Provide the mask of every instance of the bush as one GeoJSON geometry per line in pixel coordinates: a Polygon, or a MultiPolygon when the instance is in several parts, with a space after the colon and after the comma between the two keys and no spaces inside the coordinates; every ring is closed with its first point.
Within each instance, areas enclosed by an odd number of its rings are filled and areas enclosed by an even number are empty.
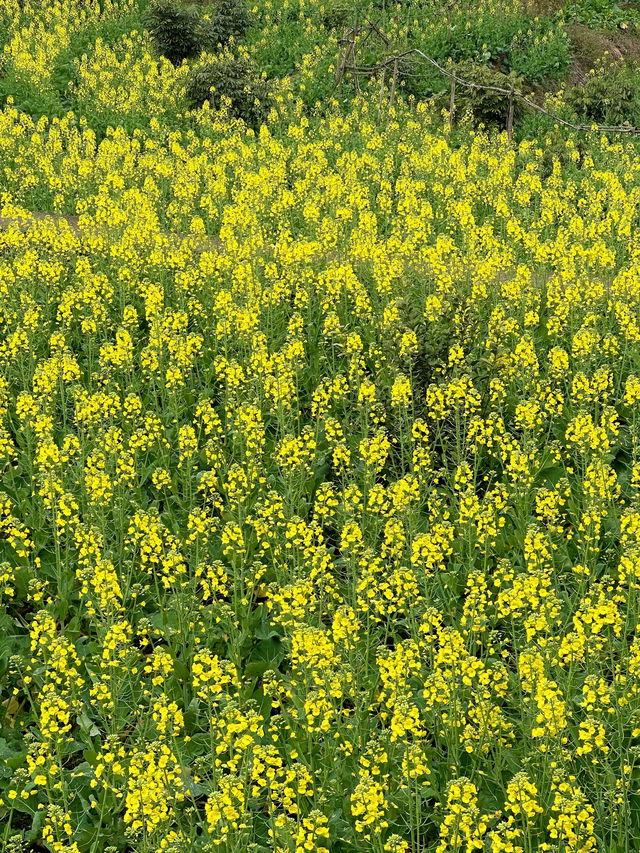
{"type": "MultiPolygon", "coordinates": [[[[505,128],[508,114],[508,96],[482,88],[472,88],[457,84],[455,95],[455,114],[459,119],[467,112],[471,112],[474,124],[505,128]]],[[[451,68],[459,78],[481,87],[491,86],[506,90],[522,91],[523,85],[522,78],[513,73],[507,75],[486,66],[470,61],[454,64],[451,68]]],[[[514,100],[514,119],[520,115],[523,109],[520,101],[514,100]]]]}
{"type": "Polygon", "coordinates": [[[202,50],[215,52],[220,44],[224,46],[232,37],[237,41],[243,37],[251,24],[251,16],[248,11],[243,0],[226,0],[226,2],[219,2],[215,4],[213,11],[204,17],[200,23],[199,32],[201,46],[202,50]]]}
{"type": "MultiPolygon", "coordinates": [[[[401,59],[398,65],[398,78],[397,83],[405,94],[414,96],[419,99],[430,98],[449,89],[450,81],[435,68],[415,54],[409,54],[401,59]]],[[[387,68],[387,82],[389,86],[393,72],[393,68],[387,68]]]]}
{"type": "Polygon", "coordinates": [[[601,66],[591,75],[584,84],[570,89],[566,94],[566,101],[575,111],[580,116],[600,124],[611,124],[636,123],[640,114],[640,97],[638,93],[637,73],[627,64],[619,64],[610,67],[601,66]]]}
{"type": "Polygon", "coordinates": [[[185,8],[170,0],[155,0],[147,13],[146,24],[154,47],[158,53],[176,64],[196,55],[200,52],[200,15],[192,8],[185,8]]]}
{"type": "Polygon", "coordinates": [[[343,28],[350,24],[354,23],[355,19],[354,10],[343,0],[334,0],[326,6],[321,18],[323,26],[328,30],[343,28]]]}
{"type": "Polygon", "coordinates": [[[147,15],[147,27],[156,51],[175,64],[198,55],[204,51],[215,52],[220,44],[225,45],[231,37],[238,39],[245,34],[251,22],[251,18],[243,0],[221,0],[212,6],[204,7],[211,10],[203,14],[202,7],[192,6],[184,7],[170,0],[155,0],[147,15]]]}
{"type": "Polygon", "coordinates": [[[269,107],[269,91],[268,84],[256,72],[246,59],[226,57],[212,59],[193,68],[190,72],[186,86],[186,96],[191,108],[198,108],[207,100],[217,109],[221,108],[225,100],[232,115],[243,120],[250,126],[256,128],[265,120],[269,107]]]}

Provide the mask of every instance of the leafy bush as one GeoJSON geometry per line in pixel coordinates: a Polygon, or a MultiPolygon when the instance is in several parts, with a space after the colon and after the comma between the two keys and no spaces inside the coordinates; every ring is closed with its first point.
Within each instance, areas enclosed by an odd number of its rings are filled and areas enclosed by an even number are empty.
{"type": "Polygon", "coordinates": [[[335,0],[327,5],[322,15],[322,24],[327,30],[343,28],[353,22],[354,16],[353,6],[352,8],[343,0],[335,0]]]}
{"type": "Polygon", "coordinates": [[[214,57],[198,65],[191,70],[186,85],[186,97],[192,108],[199,108],[207,99],[213,107],[220,109],[226,103],[232,115],[245,121],[249,126],[256,127],[266,118],[269,106],[269,87],[265,80],[260,77],[249,61],[243,58],[225,57],[214,57]]]}
{"type": "Polygon", "coordinates": [[[638,79],[637,72],[625,63],[607,67],[602,65],[590,76],[584,84],[570,89],[566,95],[567,102],[578,115],[600,124],[611,124],[636,123],[640,114],[640,96],[638,92],[638,79]]]}
{"type": "Polygon", "coordinates": [[[198,6],[182,6],[170,0],[155,0],[149,11],[147,18],[147,27],[156,50],[175,64],[198,55],[204,51],[216,51],[220,44],[226,44],[232,37],[237,40],[245,34],[251,22],[251,18],[243,0],[226,0],[207,7],[204,14],[198,6]]]}
{"type": "MultiPolygon", "coordinates": [[[[472,88],[458,84],[455,93],[455,104],[456,116],[460,117],[469,111],[472,115],[474,124],[481,124],[505,128],[508,114],[508,97],[503,94],[482,88],[472,88]]],[[[523,86],[522,78],[512,72],[507,75],[488,67],[471,61],[454,64],[453,69],[459,78],[480,87],[491,86],[506,90],[522,91],[523,86]]],[[[514,104],[514,117],[520,114],[522,110],[521,103],[516,100],[514,104]]]]}
{"type": "Polygon", "coordinates": [[[225,45],[232,37],[237,41],[242,38],[251,24],[251,16],[242,0],[225,0],[225,2],[219,2],[215,4],[213,11],[204,16],[199,26],[199,37],[202,50],[215,51],[220,44],[225,45]]]}
{"type": "Polygon", "coordinates": [[[176,64],[199,53],[201,40],[200,31],[200,17],[196,10],[180,6],[171,0],[156,0],[148,11],[146,23],[152,42],[157,52],[176,64]]]}

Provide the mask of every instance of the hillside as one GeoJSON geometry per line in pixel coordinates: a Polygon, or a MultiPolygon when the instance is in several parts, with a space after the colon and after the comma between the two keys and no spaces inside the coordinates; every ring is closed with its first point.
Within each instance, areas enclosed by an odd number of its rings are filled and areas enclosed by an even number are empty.
{"type": "Polygon", "coordinates": [[[488,853],[634,853],[640,847],[640,242],[637,235],[640,180],[637,8],[598,0],[545,5],[504,0],[360,5],[297,2],[180,6],[167,3],[0,0],[0,633],[0,852],[5,853],[268,853],[488,853]],[[520,92],[544,113],[517,99],[507,134],[508,98],[484,85],[520,92]]]}

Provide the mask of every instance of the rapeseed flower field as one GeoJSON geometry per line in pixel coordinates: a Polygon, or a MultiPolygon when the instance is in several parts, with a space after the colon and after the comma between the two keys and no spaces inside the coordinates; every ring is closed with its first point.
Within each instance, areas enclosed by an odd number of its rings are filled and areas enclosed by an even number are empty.
{"type": "MultiPolygon", "coordinates": [[[[311,49],[296,80],[281,78],[266,122],[255,131],[220,109],[185,110],[181,98],[189,63],[176,66],[154,55],[131,0],[90,7],[67,0],[29,5],[3,0],[5,70],[17,88],[0,113],[0,849],[9,853],[287,852],[458,853],[620,853],[640,850],[640,289],[640,152],[633,141],[591,135],[588,143],[553,130],[520,142],[480,131],[454,138],[436,129],[428,104],[398,98],[379,124],[377,94],[363,91],[347,111],[331,105],[321,119],[306,108],[302,87],[327,57],[311,49]],[[58,115],[24,108],[34,94],[59,91],[50,71],[79,34],[91,43],[74,65],[73,109],[58,115]]],[[[246,50],[267,49],[267,24],[246,50]]]]}

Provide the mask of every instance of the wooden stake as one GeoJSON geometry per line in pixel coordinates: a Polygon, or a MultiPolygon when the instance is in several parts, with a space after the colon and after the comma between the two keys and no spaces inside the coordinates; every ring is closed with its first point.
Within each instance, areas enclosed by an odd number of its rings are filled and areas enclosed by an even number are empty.
{"type": "Polygon", "coordinates": [[[454,127],[453,126],[455,110],[455,95],[456,81],[454,76],[451,79],[450,108],[449,111],[449,118],[450,128],[454,127]]]}
{"type": "Polygon", "coordinates": [[[342,37],[339,41],[338,57],[337,61],[335,79],[336,88],[340,80],[344,63],[344,57],[346,50],[346,39],[348,32],[346,28],[343,33],[342,37]]]}
{"type": "Polygon", "coordinates": [[[509,96],[508,106],[507,125],[506,129],[508,138],[511,142],[513,133],[514,106],[513,90],[509,96]]]}
{"type": "Polygon", "coordinates": [[[339,44],[345,44],[345,47],[339,49],[338,60],[334,84],[329,96],[331,98],[341,83],[344,76],[346,67],[354,45],[352,35],[350,42],[347,39],[353,31],[351,30],[345,30],[339,44]]]}
{"type": "Polygon", "coordinates": [[[379,126],[381,119],[381,113],[383,100],[385,79],[386,75],[386,66],[383,70],[381,84],[379,99],[378,108],[377,119],[377,123],[379,126]]]}
{"type": "MultiPolygon", "coordinates": [[[[357,39],[359,34],[359,21],[357,16],[355,20],[354,35],[352,45],[353,66],[357,67],[358,50],[356,48],[357,39]]],[[[357,97],[360,91],[359,76],[356,70],[354,73],[354,92],[357,97]]]]}
{"type": "Polygon", "coordinates": [[[397,80],[398,68],[398,60],[396,59],[394,63],[394,69],[389,99],[389,112],[392,106],[395,95],[396,84],[397,80]]]}

